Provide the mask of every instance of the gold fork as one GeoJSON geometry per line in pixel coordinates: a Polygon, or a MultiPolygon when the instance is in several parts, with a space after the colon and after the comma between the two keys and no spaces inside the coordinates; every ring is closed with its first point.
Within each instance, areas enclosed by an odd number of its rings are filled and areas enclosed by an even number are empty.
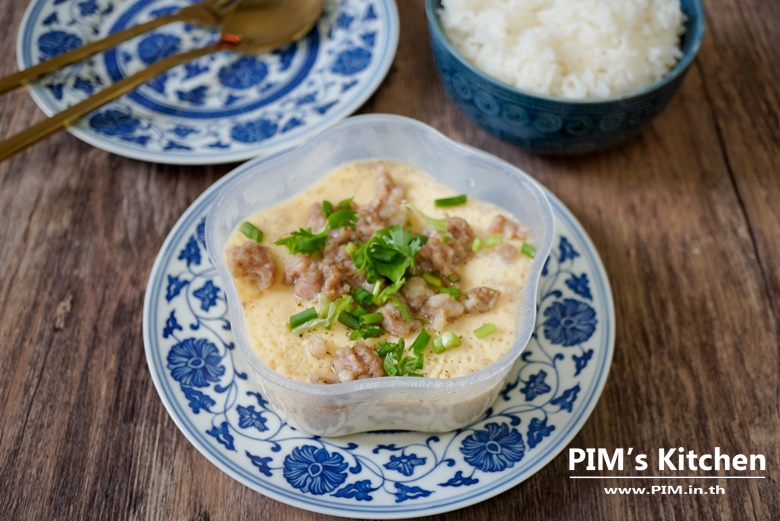
{"type": "Polygon", "coordinates": [[[0,94],[3,94],[23,84],[29,83],[45,75],[82,60],[101,51],[114,47],[127,40],[158,27],[179,21],[187,22],[203,26],[211,26],[220,24],[226,14],[232,10],[238,0],[206,0],[198,4],[187,6],[175,13],[156,18],[144,23],[110,35],[103,39],[90,43],[8,76],[0,80],[0,94]]]}

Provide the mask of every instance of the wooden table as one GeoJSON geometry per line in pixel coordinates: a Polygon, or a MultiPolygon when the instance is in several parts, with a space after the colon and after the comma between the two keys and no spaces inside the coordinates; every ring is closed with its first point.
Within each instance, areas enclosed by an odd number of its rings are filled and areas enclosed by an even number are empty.
{"type": "MultiPolygon", "coordinates": [[[[402,114],[427,122],[453,138],[480,147],[525,169],[560,197],[582,222],[601,254],[612,284],[617,316],[617,344],[612,370],[599,404],[571,447],[633,447],[647,451],[680,446],[702,452],[763,453],[767,460],[766,479],[719,481],[725,496],[607,496],[603,486],[644,486],[634,481],[571,480],[565,452],[524,483],[488,501],[446,515],[446,519],[478,520],[515,519],[780,519],[780,260],[780,5],[771,1],[707,0],[707,38],[678,95],[648,129],[618,149],[585,157],[543,159],[502,142],[474,126],[449,100],[436,76],[428,46],[423,6],[420,0],[399,0],[402,30],[397,58],[384,84],[360,111],[402,114]]],[[[141,323],[145,282],[166,234],[191,202],[234,165],[207,167],[162,166],[126,159],[92,148],[64,132],[0,165],[0,368],[0,519],[317,519],[325,517],[278,503],[239,484],[207,461],[174,426],[154,389],[144,356],[141,323]]],[[[26,93],[19,90],[0,99],[0,128],[6,137],[43,118],[26,93]]],[[[0,63],[0,75],[13,72],[16,31],[28,0],[6,0],[2,12],[4,57],[0,63]]]]}

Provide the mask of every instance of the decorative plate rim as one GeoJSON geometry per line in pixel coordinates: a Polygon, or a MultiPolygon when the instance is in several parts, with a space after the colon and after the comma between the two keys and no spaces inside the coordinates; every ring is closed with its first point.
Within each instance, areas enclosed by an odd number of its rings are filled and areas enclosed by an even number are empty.
{"type": "Polygon", "coordinates": [[[557,217],[565,220],[573,232],[586,248],[588,258],[603,287],[603,307],[606,313],[603,325],[607,328],[605,337],[603,363],[597,370],[587,395],[587,402],[565,426],[568,430],[556,443],[537,456],[525,471],[513,474],[511,470],[496,476],[494,487],[486,491],[476,490],[472,493],[466,492],[444,503],[430,507],[412,504],[394,505],[392,509],[385,512],[348,505],[336,507],[321,504],[320,498],[297,494],[293,497],[258,486],[224,461],[198,438],[204,436],[185,426],[178,412],[178,404],[172,403],[158,374],[152,350],[153,343],[149,315],[153,305],[152,298],[158,296],[153,290],[162,270],[164,257],[194,214],[201,214],[226,183],[267,158],[259,157],[240,166],[228,173],[208,188],[191,204],[174,225],[162,245],[150,273],[145,292],[143,316],[143,334],[145,354],[154,385],[167,412],[178,428],[196,449],[220,470],[244,485],[270,498],[295,507],[318,513],[355,518],[395,519],[416,515],[433,515],[463,508],[491,498],[521,483],[543,468],[563,450],[579,432],[597,404],[607,380],[614,352],[615,338],[615,309],[610,282],[599,255],[589,236],[576,218],[562,202],[539,182],[549,199],[557,217]]]}
{"type": "MultiPolygon", "coordinates": [[[[388,33],[388,45],[381,55],[378,67],[354,98],[340,107],[338,111],[331,113],[320,125],[316,125],[292,142],[267,145],[260,143],[253,149],[238,150],[233,152],[204,153],[196,151],[182,152],[171,151],[151,152],[123,146],[119,143],[104,138],[97,133],[86,129],[78,124],[67,126],[65,130],[82,141],[101,150],[132,159],[163,164],[186,165],[205,165],[235,163],[280,152],[291,148],[355,112],[372,96],[381,85],[393,64],[398,45],[400,33],[400,20],[395,0],[377,0],[386,5],[388,16],[385,22],[388,33]]],[[[24,54],[28,48],[25,42],[32,31],[33,15],[51,0],[31,0],[24,13],[18,31],[16,45],[17,66],[21,70],[28,65],[24,54]]],[[[57,112],[46,98],[44,89],[35,82],[25,86],[36,104],[48,118],[57,112]]]]}

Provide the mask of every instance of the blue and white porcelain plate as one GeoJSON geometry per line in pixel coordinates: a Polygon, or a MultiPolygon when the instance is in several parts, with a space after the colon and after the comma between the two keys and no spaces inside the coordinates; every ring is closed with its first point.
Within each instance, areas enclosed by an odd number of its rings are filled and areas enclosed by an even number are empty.
{"type": "MultiPolygon", "coordinates": [[[[377,89],[390,67],[396,51],[400,26],[394,0],[326,0],[324,16],[306,38],[270,53],[249,56],[222,51],[175,68],[125,96],[98,109],[68,129],[87,143],[117,154],[138,159],[172,164],[204,164],[234,162],[288,148],[352,113],[377,89]]],[[[175,11],[196,0],[33,0],[23,19],[17,43],[18,67],[26,68],[61,53],[120,30],[175,11]]],[[[177,22],[138,37],[104,53],[49,76],[31,86],[32,98],[49,116],[171,54],[207,45],[218,40],[219,30],[177,22]]]]}
{"type": "Polygon", "coordinates": [[[538,295],[538,319],[534,335],[494,405],[481,420],[462,430],[436,434],[400,431],[382,431],[335,438],[312,437],[287,425],[270,409],[231,336],[225,293],[204,247],[204,220],[221,187],[262,160],[257,160],[241,166],[215,184],[193,203],[169,234],[155,262],[147,288],[144,311],[144,337],[147,360],[156,387],[171,417],[194,446],[221,470],[248,487],[286,504],[321,513],[359,518],[402,518],[429,515],[458,509],[492,497],[530,477],[564,449],[585,422],[599,398],[609,370],[614,349],[615,319],[610,285],[598,255],[583,228],[563,204],[548,192],[556,218],[556,237],[552,253],[544,269],[538,295]]]}

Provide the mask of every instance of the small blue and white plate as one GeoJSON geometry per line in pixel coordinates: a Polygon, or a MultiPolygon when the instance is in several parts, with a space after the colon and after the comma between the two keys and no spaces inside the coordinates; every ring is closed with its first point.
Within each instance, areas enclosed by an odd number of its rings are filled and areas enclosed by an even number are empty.
{"type": "MultiPolygon", "coordinates": [[[[398,12],[393,0],[325,0],[325,11],[318,25],[301,41],[267,54],[244,55],[227,52],[216,53],[175,68],[80,120],[68,130],[83,141],[102,149],[135,159],[174,164],[206,164],[234,162],[288,148],[354,112],[380,86],[395,56],[399,32],[398,12]]],[[[25,68],[61,53],[120,30],[175,11],[196,0],[33,0],[23,19],[17,43],[18,67],[25,68]]],[[[209,44],[217,39],[220,31],[177,22],[138,37],[108,51],[42,79],[30,87],[33,99],[49,117],[61,110],[171,54],[209,44]]]]}
{"type": "Polygon", "coordinates": [[[259,159],[235,169],[200,196],[183,215],[168,236],[156,260],[147,287],[143,319],[145,348],[149,368],[160,397],[175,423],[199,451],[224,472],[250,488],[289,505],[326,514],[360,518],[388,519],[424,516],[454,510],[491,498],[530,477],[562,451],[584,424],[600,396],[609,371],[614,348],[615,318],[609,281],[593,245],[577,220],[558,199],[548,193],[557,219],[554,249],[543,271],[538,300],[538,322],[533,337],[517,364],[518,374],[510,380],[484,418],[465,429],[436,434],[387,430],[335,438],[312,437],[285,424],[268,406],[240,353],[235,348],[229,322],[225,294],[204,246],[204,222],[209,209],[221,188],[233,178],[255,167],[259,159]]]}

